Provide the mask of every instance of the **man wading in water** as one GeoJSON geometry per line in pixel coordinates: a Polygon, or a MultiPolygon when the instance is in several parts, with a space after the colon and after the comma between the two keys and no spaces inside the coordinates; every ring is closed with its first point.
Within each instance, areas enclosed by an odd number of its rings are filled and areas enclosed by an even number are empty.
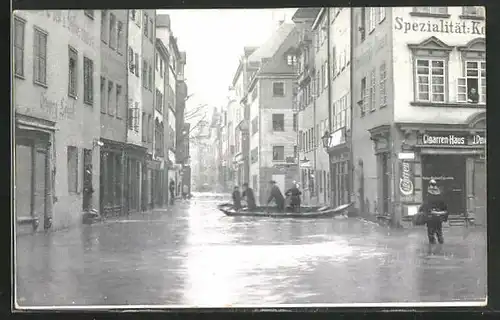
{"type": "Polygon", "coordinates": [[[419,212],[424,215],[425,222],[427,226],[427,231],[429,242],[429,244],[436,244],[435,234],[437,237],[437,239],[440,244],[443,244],[444,242],[442,227],[442,223],[448,219],[447,207],[443,199],[441,190],[437,185],[436,181],[432,179],[429,182],[426,199],[419,209],[419,212]]]}

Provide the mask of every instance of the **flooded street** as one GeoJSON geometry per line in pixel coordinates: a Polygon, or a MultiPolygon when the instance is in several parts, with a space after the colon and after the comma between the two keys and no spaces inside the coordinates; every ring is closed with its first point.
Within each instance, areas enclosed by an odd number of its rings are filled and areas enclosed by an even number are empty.
{"type": "Polygon", "coordinates": [[[445,245],[429,254],[425,229],[392,231],[355,218],[312,220],[226,217],[214,207],[224,199],[213,195],[198,196],[190,201],[178,202],[172,208],[134,215],[122,220],[108,221],[78,229],[17,237],[17,299],[19,306],[144,305],[186,305],[202,307],[217,307],[243,305],[322,303],[422,302],[438,302],[468,300],[483,300],[486,295],[486,233],[484,229],[456,227],[444,229],[445,245]]]}

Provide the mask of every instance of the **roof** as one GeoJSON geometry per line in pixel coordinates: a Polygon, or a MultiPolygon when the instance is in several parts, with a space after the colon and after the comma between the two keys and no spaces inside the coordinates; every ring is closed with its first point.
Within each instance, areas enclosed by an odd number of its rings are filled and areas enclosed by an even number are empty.
{"type": "Polygon", "coordinates": [[[269,39],[253,53],[248,58],[249,62],[260,62],[264,58],[269,58],[273,57],[295,26],[294,24],[286,23],[282,23],[277,29],[269,39]]]}
{"type": "Polygon", "coordinates": [[[321,10],[321,8],[311,8],[307,7],[305,8],[299,8],[294,14],[292,18],[292,21],[300,20],[305,19],[310,19],[314,20],[317,16],[321,10]]]}

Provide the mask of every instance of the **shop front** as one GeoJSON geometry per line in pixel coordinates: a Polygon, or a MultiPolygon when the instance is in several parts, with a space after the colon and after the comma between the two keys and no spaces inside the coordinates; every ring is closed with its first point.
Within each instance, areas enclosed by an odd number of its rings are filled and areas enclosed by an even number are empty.
{"type": "Polygon", "coordinates": [[[124,147],[122,144],[109,140],[101,138],[103,145],[100,149],[100,211],[103,216],[120,216],[125,214],[124,195],[125,169],[124,171],[125,164],[124,147]]]}
{"type": "Polygon", "coordinates": [[[15,140],[15,208],[16,234],[22,234],[47,229],[51,227],[53,198],[53,182],[52,158],[51,154],[52,150],[52,142],[54,134],[54,123],[45,120],[35,119],[18,115],[16,117],[15,140]]]}
{"type": "Polygon", "coordinates": [[[138,146],[129,144],[125,150],[125,179],[126,183],[124,184],[125,204],[127,214],[138,212],[141,210],[141,194],[142,168],[146,152],[145,148],[138,146]]]}
{"type": "Polygon", "coordinates": [[[323,143],[329,155],[330,171],[329,175],[323,174],[328,182],[325,187],[330,191],[330,204],[335,207],[352,202],[351,191],[351,171],[350,151],[345,128],[338,129],[329,135],[326,133],[323,137],[323,143]]]}
{"type": "Polygon", "coordinates": [[[486,143],[485,128],[477,127],[458,127],[453,128],[436,126],[423,129],[414,129],[405,124],[403,128],[405,139],[398,154],[398,183],[397,187],[403,221],[416,213],[420,204],[426,200],[429,180],[435,180],[441,189],[451,217],[458,217],[473,216],[477,225],[486,225],[486,163],[485,159],[486,143]]]}

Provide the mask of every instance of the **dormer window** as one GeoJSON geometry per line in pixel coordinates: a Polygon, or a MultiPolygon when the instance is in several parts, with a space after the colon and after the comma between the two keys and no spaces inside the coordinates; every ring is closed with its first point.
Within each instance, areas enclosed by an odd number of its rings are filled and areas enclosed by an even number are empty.
{"type": "Polygon", "coordinates": [[[288,55],[287,56],[287,65],[291,66],[295,66],[297,63],[297,56],[295,55],[290,54],[288,55]]]}
{"type": "Polygon", "coordinates": [[[484,18],[485,16],[485,8],[481,6],[464,6],[463,9],[463,13],[462,18],[484,18]]]}

